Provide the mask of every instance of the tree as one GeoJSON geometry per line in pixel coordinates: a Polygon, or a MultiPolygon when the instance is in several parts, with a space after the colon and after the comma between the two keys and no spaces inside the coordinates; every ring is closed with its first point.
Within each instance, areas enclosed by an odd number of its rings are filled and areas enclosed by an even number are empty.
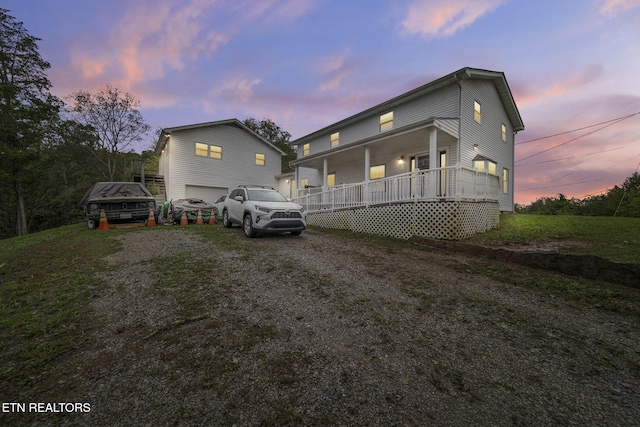
{"type": "Polygon", "coordinates": [[[296,158],[296,152],[291,146],[289,142],[291,135],[289,132],[283,130],[270,119],[264,119],[258,122],[255,118],[247,118],[243,122],[247,127],[278,148],[287,154],[282,157],[281,172],[292,172],[293,168],[288,164],[296,158]]]}
{"type": "Polygon", "coordinates": [[[20,22],[10,15],[8,10],[0,8],[0,183],[4,194],[13,193],[13,200],[7,198],[11,209],[16,209],[16,235],[24,235],[28,233],[24,186],[37,175],[37,166],[41,153],[41,145],[59,118],[59,111],[63,103],[48,92],[51,86],[45,72],[51,66],[39,54],[37,41],[41,40],[30,35],[20,22]]]}
{"type": "Polygon", "coordinates": [[[77,121],[92,128],[96,138],[86,143],[91,152],[106,168],[103,174],[106,179],[113,181],[116,174],[119,154],[125,151],[135,142],[141,141],[145,135],[151,128],[144,120],[139,110],[140,101],[131,94],[110,85],[106,86],[94,94],[82,90],[71,94],[67,99],[73,103],[69,111],[77,121]]]}

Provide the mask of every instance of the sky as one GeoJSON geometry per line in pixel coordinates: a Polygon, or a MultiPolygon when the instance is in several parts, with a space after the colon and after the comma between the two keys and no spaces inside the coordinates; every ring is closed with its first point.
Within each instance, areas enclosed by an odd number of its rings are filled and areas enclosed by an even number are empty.
{"type": "MultiPolygon", "coordinates": [[[[565,196],[583,198],[620,185],[640,167],[640,0],[145,0],[0,0],[0,5],[25,26],[30,35],[40,38],[40,55],[52,65],[48,72],[53,94],[63,98],[80,89],[95,93],[109,83],[140,99],[142,116],[155,129],[234,118],[269,118],[296,139],[466,66],[504,72],[526,128],[515,136],[515,203],[528,204],[541,197],[565,196]]],[[[156,141],[151,134],[136,150],[150,149],[156,141]]]]}

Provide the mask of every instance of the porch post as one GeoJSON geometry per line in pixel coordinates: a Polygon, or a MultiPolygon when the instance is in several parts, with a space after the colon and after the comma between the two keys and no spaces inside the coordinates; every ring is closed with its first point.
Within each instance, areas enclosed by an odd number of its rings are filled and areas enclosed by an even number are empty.
{"type": "Polygon", "coordinates": [[[432,128],[429,134],[429,170],[430,168],[429,177],[429,198],[435,198],[437,191],[437,181],[438,173],[435,169],[437,168],[437,128],[432,128]]]}
{"type": "Polygon", "coordinates": [[[327,158],[324,158],[323,161],[323,180],[322,187],[323,185],[323,190],[326,191],[328,187],[327,176],[328,178],[328,162],[327,158]]]}
{"type": "Polygon", "coordinates": [[[365,177],[364,192],[363,196],[365,204],[368,206],[370,198],[369,195],[370,170],[370,151],[369,146],[365,146],[365,177]]]}
{"type": "Polygon", "coordinates": [[[298,190],[299,186],[299,166],[295,166],[294,185],[294,189],[295,191],[293,196],[294,198],[297,197],[298,190]]]}

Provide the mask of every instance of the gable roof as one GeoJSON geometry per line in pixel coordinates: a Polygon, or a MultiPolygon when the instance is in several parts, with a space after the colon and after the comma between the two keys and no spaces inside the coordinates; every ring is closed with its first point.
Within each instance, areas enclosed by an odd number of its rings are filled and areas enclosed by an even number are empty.
{"type": "Polygon", "coordinates": [[[344,127],[371,115],[380,114],[386,112],[394,107],[411,99],[421,96],[462,80],[473,78],[478,79],[492,79],[513,127],[514,131],[519,131],[524,130],[524,125],[503,72],[492,71],[466,67],[428,83],[354,115],[293,141],[292,144],[299,144],[305,141],[344,127]]]}
{"type": "Polygon", "coordinates": [[[280,155],[285,155],[287,154],[252,130],[236,118],[217,121],[186,125],[168,128],[163,128],[156,145],[155,154],[159,156],[169,139],[169,135],[173,132],[193,129],[205,127],[210,127],[223,125],[230,126],[235,126],[248,132],[262,142],[280,153],[280,155]]]}

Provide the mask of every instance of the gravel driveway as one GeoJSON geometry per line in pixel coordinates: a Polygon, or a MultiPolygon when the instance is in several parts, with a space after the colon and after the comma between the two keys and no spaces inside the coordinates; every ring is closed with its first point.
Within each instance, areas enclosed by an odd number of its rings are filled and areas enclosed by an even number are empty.
{"type": "MultiPolygon", "coordinates": [[[[301,236],[269,236],[246,240],[239,228],[225,229],[216,225],[217,244],[190,229],[171,227],[142,230],[121,235],[124,250],[107,258],[109,268],[94,289],[95,335],[86,349],[77,375],[67,380],[75,401],[91,403],[89,414],[68,414],[56,420],[56,425],[239,425],[361,425],[365,426],[484,425],[534,426],[547,425],[639,425],[640,416],[640,330],[638,323],[607,311],[591,308],[550,295],[535,294],[516,285],[493,281],[466,268],[475,258],[359,236],[308,230],[301,236]]],[[[521,274],[530,271],[513,265],[521,274]]]]}

